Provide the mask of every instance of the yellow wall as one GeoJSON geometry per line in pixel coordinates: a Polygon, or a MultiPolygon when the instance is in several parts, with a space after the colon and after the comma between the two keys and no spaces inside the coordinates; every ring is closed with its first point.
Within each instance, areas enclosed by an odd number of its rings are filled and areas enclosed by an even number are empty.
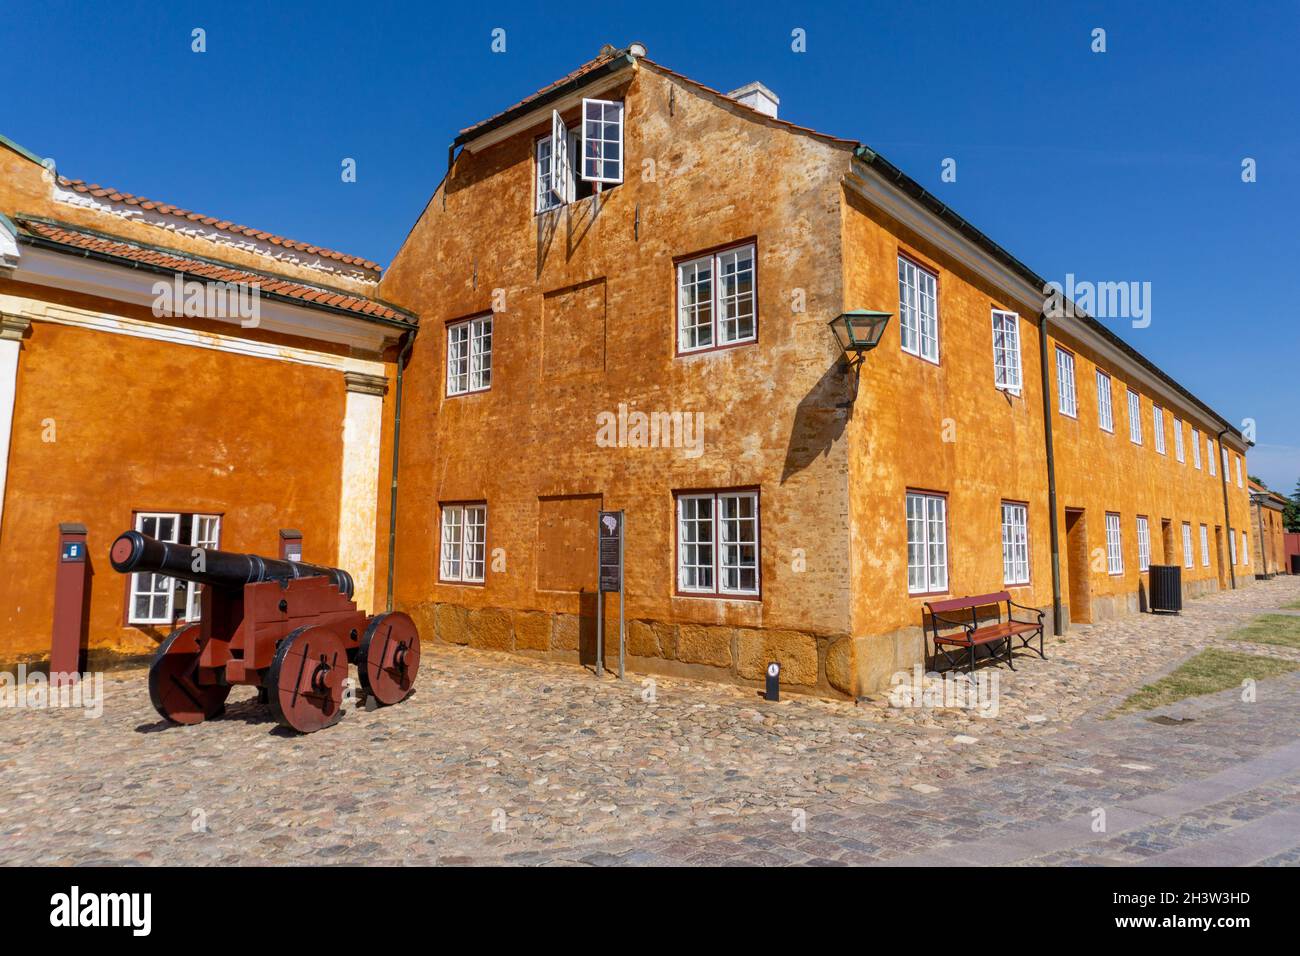
{"type": "MultiPolygon", "coordinates": [[[[279,528],[300,528],[306,533],[305,560],[331,565],[336,561],[345,384],[337,371],[34,320],[22,341],[0,544],[0,663],[46,657],[50,644],[59,522],[81,522],[87,526],[90,570],[87,644],[92,650],[135,654],[152,650],[168,630],[125,624],[127,578],[112,571],[106,553],[114,537],[133,526],[133,511],[185,511],[223,514],[222,548],[276,555],[279,528]]],[[[152,320],[149,310],[0,280],[0,293],[152,320]]]]}
{"type": "Polygon", "coordinates": [[[471,618],[468,634],[456,615],[440,632],[446,639],[577,656],[571,629],[592,627],[596,507],[627,510],[628,619],[671,624],[671,632],[636,642],[640,666],[697,665],[722,678],[753,673],[752,656],[768,652],[758,632],[799,631],[792,672],[816,675],[826,637],[848,632],[847,463],[836,346],[826,324],[840,309],[838,178],[847,166],[848,150],[742,117],[745,109],[703,96],[676,80],[641,68],[627,85],[606,95],[626,100],[627,180],[605,194],[538,217],[533,213],[534,138],[549,131],[549,120],[478,154],[462,153],[385,276],[382,297],[420,313],[422,326],[409,372],[402,444],[396,577],[398,602],[433,630],[437,605],[500,611],[515,622],[484,613],[471,618]],[[754,486],[761,488],[762,600],[725,600],[675,596],[673,490],[754,486]],[[675,257],[750,238],[757,241],[758,342],[690,357],[675,357],[675,257]],[[489,550],[503,549],[504,569],[489,569],[483,587],[437,583],[438,503],[457,500],[487,500],[489,550]],[[672,448],[606,448],[596,445],[598,412],[616,413],[621,403],[633,410],[704,413],[704,449],[697,459],[672,448]],[[445,322],[489,311],[498,288],[506,306],[494,319],[492,389],[486,393],[444,399],[445,322]],[[585,542],[550,537],[571,496],[586,496],[585,542]],[[526,610],[560,617],[539,638],[526,610]],[[795,570],[798,548],[806,555],[805,570],[795,570]],[[677,632],[678,624],[715,628],[677,632]],[[807,310],[795,312],[796,289],[807,310]]]}

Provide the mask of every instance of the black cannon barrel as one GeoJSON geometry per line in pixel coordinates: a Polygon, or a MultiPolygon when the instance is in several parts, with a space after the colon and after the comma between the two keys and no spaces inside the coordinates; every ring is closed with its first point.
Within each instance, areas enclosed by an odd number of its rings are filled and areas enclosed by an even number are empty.
{"type": "Polygon", "coordinates": [[[160,541],[136,531],[126,531],[115,540],[110,550],[110,560],[114,569],[121,573],[150,572],[177,578],[221,589],[238,589],[249,583],[290,580],[321,576],[330,578],[343,594],[353,597],[354,583],[349,573],[341,569],[206,548],[202,549],[203,571],[195,571],[196,548],[190,545],[160,541]]]}

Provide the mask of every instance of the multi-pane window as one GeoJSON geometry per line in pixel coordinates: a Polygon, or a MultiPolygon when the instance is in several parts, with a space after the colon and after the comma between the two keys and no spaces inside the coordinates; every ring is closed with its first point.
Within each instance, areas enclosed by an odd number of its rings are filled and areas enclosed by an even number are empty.
{"type": "Polygon", "coordinates": [[[906,496],[908,559],[908,588],[910,593],[941,593],[947,591],[948,585],[946,523],[946,500],[942,495],[908,492],[906,496]]]}
{"type": "Polygon", "coordinates": [[[1131,441],[1140,446],[1143,442],[1140,412],[1140,399],[1138,394],[1130,389],[1127,393],[1128,409],[1128,417],[1131,441]]]}
{"type": "Polygon", "coordinates": [[[1237,565],[1237,548],[1236,535],[1234,529],[1230,527],[1228,529],[1228,536],[1230,556],[1230,565],[1237,565]]]}
{"type": "Polygon", "coordinates": [[[1028,554],[1027,521],[1027,506],[1021,503],[1003,502],[1001,506],[1002,534],[1002,546],[1004,569],[1004,583],[1008,585],[1028,584],[1030,577],[1028,554]]]}
{"type": "Polygon", "coordinates": [[[1018,327],[1019,316],[1015,313],[994,309],[992,313],[992,324],[996,387],[1019,394],[1022,387],[1021,351],[1018,327]]]}
{"type": "Polygon", "coordinates": [[[939,362],[937,303],[937,277],[901,255],[898,260],[899,295],[900,303],[900,337],[903,350],[933,362],[939,362]]]}
{"type": "Polygon", "coordinates": [[[1166,454],[1166,443],[1164,427],[1164,414],[1163,409],[1156,404],[1153,408],[1153,421],[1154,447],[1157,453],[1162,454],[1166,454]]]}
{"type": "Polygon", "coordinates": [[[1056,360],[1058,395],[1058,406],[1060,413],[1072,417],[1077,417],[1077,398],[1075,384],[1075,364],[1074,355],[1068,351],[1058,346],[1056,350],[1056,360]]]}
{"type": "Polygon", "coordinates": [[[1206,454],[1209,473],[1212,477],[1216,476],[1216,460],[1214,442],[1207,434],[1206,443],[1206,454]]]}
{"type": "Polygon", "coordinates": [[[1113,433],[1114,428],[1113,419],[1112,392],[1112,385],[1110,375],[1098,369],[1096,375],[1099,426],[1105,431],[1113,433]]]}
{"type": "Polygon", "coordinates": [[[1241,531],[1241,546],[1242,564],[1249,564],[1251,560],[1251,554],[1248,545],[1248,536],[1246,531],[1241,531]]]}
{"type": "Polygon", "coordinates": [[[1194,467],[1199,471],[1202,467],[1200,432],[1195,427],[1192,431],[1192,446],[1194,467]]]}
{"type": "Polygon", "coordinates": [[[677,579],[679,592],[702,595],[757,595],[759,591],[759,495],[757,491],[729,491],[713,493],[683,493],[677,495],[677,579]]]}
{"type": "MultiPolygon", "coordinates": [[[[128,611],[128,622],[134,624],[171,624],[180,619],[195,621],[199,619],[201,586],[176,578],[149,573],[131,574],[131,590],[128,611]]],[[[159,540],[174,543],[188,542],[192,549],[216,548],[219,544],[221,516],[189,513],[142,513],[136,513],[135,530],[159,540]]],[[[197,561],[200,551],[194,550],[192,554],[197,561]]]]}
{"type": "Polygon", "coordinates": [[[1242,459],[1240,455],[1235,458],[1236,472],[1236,482],[1239,487],[1243,487],[1243,482],[1242,459]]]}
{"type": "Polygon", "coordinates": [[[555,162],[561,164],[561,181],[557,190],[553,180],[555,174],[552,159],[553,145],[556,139],[551,136],[540,138],[536,144],[536,211],[540,213],[564,205],[573,191],[574,178],[573,174],[574,168],[572,161],[565,163],[565,154],[574,155],[572,138],[573,134],[561,140],[561,155],[555,158],[555,162]]]}
{"type": "Polygon", "coordinates": [[[1122,574],[1124,570],[1122,551],[1121,525],[1119,514],[1107,512],[1105,516],[1107,555],[1108,573],[1112,575],[1122,574]]]}
{"type": "Polygon", "coordinates": [[[536,185],[535,210],[540,213],[592,195],[597,183],[614,184],[622,182],[624,165],[623,146],[623,102],[587,99],[583,101],[582,129],[569,130],[557,111],[552,112],[551,135],[538,140],[535,147],[536,185]]]}
{"type": "Polygon", "coordinates": [[[1208,530],[1207,525],[1201,524],[1199,528],[1200,534],[1200,543],[1202,562],[1203,566],[1210,566],[1210,559],[1208,539],[1208,530]]]}
{"type": "Polygon", "coordinates": [[[1144,572],[1149,570],[1150,562],[1150,539],[1148,517],[1138,515],[1136,520],[1139,570],[1144,572]]]}
{"type": "Polygon", "coordinates": [[[590,181],[604,183],[621,183],[623,179],[623,124],[624,106],[622,102],[591,99],[584,99],[581,138],[582,178],[590,181]]]}
{"type": "Polygon", "coordinates": [[[486,536],[486,503],[472,504],[444,504],[441,508],[441,539],[439,576],[441,581],[452,582],[482,583],[485,578],[486,536]]]}
{"type": "Polygon", "coordinates": [[[679,263],[677,267],[678,311],[678,352],[690,352],[756,340],[755,245],[747,244],[679,263]]]}
{"type": "Polygon", "coordinates": [[[1230,476],[1230,471],[1229,454],[1227,448],[1220,443],[1220,449],[1222,458],[1223,470],[1223,475],[1226,483],[1230,476]]]}
{"type": "Polygon", "coordinates": [[[1192,569],[1194,562],[1192,531],[1191,524],[1185,521],[1182,526],[1184,568],[1192,569]]]}
{"type": "Polygon", "coordinates": [[[1185,456],[1183,432],[1183,424],[1180,418],[1174,417],[1174,445],[1176,460],[1181,463],[1185,462],[1185,456]]]}
{"type": "Polygon", "coordinates": [[[490,389],[492,366],[492,319],[490,315],[451,324],[447,328],[447,395],[452,396],[490,389]]]}

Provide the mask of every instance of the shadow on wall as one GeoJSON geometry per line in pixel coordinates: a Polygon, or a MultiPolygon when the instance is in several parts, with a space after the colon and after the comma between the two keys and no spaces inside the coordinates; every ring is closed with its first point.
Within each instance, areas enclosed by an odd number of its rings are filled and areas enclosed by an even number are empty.
{"type": "Polygon", "coordinates": [[[597,636],[597,592],[582,590],[579,594],[579,660],[582,665],[594,667],[596,662],[597,636]]]}
{"type": "Polygon", "coordinates": [[[792,476],[802,471],[820,456],[826,455],[845,430],[850,413],[849,409],[836,407],[852,398],[852,374],[838,356],[798,404],[787,448],[781,481],[782,485],[792,476]]]}

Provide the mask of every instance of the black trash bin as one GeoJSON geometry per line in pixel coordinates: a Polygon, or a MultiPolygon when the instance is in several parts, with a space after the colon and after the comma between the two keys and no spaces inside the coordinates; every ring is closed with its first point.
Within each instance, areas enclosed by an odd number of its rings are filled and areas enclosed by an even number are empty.
{"type": "Polygon", "coordinates": [[[1149,569],[1149,605],[1152,612],[1178,613],[1182,610],[1181,568],[1176,565],[1151,565],[1149,569]]]}

